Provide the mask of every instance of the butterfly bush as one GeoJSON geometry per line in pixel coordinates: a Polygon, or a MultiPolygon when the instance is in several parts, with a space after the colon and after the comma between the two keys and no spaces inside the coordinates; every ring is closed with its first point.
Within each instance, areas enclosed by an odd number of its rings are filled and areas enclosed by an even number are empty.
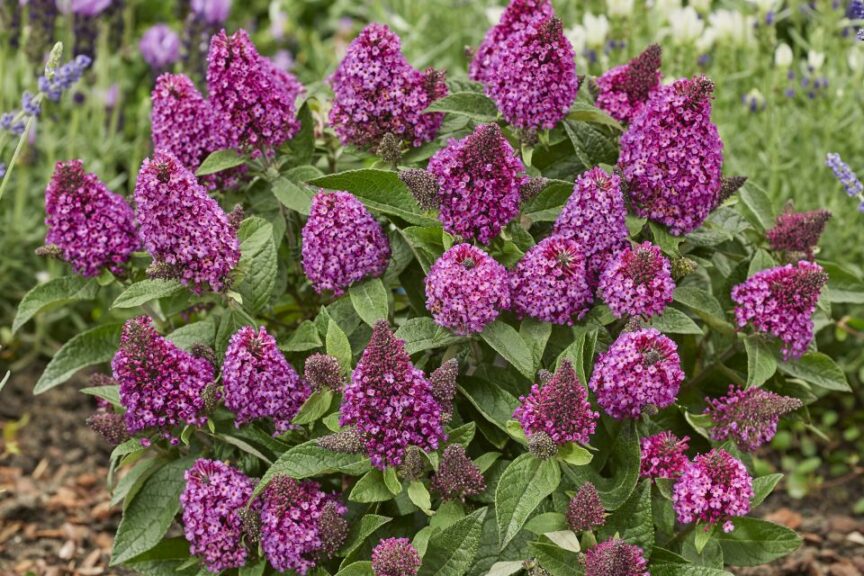
{"type": "MultiPolygon", "coordinates": [[[[813,260],[832,223],[826,210],[774,212],[760,187],[722,174],[723,146],[710,115],[714,83],[702,76],[663,83],[658,46],[597,78],[575,76],[574,53],[548,0],[513,0],[470,58],[468,83],[453,69],[449,93],[443,72],[415,70],[402,54],[398,35],[382,24],[370,23],[352,42],[342,27],[335,36],[349,48],[330,79],[310,77],[310,98],[294,77],[260,55],[245,31],[224,31],[230,1],[194,1],[183,35],[185,75],[151,75],[151,148],[132,177],[116,179],[116,195],[83,167],[96,159],[59,163],[45,193],[49,235],[40,253],[65,259],[72,268],[25,295],[13,332],[45,312],[73,319],[74,338],[58,350],[35,392],[58,386],[84,365],[98,373],[83,391],[97,398],[87,424],[115,449],[111,484],[124,516],[112,556],[131,571],[472,576],[523,569],[529,576],[555,575],[566,567],[589,576],[691,573],[700,569],[692,548],[723,549],[725,559],[768,563],[785,554],[796,539],[791,529],[747,516],[775,482],[770,454],[755,467],[750,452],[766,453],[784,421],[828,391],[847,388],[842,369],[819,346],[815,327],[837,327],[830,307],[859,298],[857,271],[813,260]],[[201,82],[200,39],[210,56],[206,84],[201,82]],[[148,526],[146,538],[127,537],[139,526],[148,526]],[[842,289],[824,288],[838,274],[842,289]]],[[[0,118],[6,129],[37,119],[48,96],[67,89],[83,69],[55,66],[14,115],[0,118]]],[[[855,175],[833,155],[828,162],[854,194],[855,175]]]]}

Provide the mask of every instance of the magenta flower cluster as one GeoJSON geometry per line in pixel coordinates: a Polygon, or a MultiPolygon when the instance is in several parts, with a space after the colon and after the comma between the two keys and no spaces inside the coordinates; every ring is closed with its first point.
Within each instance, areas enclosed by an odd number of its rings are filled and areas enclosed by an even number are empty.
{"type": "Polygon", "coordinates": [[[540,22],[550,19],[554,16],[553,6],[549,0],[512,0],[501,16],[499,23],[488,30],[483,41],[477,50],[469,67],[469,77],[473,80],[485,83],[501,46],[509,38],[540,22]]]}
{"type": "Polygon", "coordinates": [[[230,146],[258,150],[264,148],[275,148],[293,137],[301,127],[295,116],[295,100],[303,89],[297,80],[288,73],[275,67],[270,60],[260,56],[245,30],[241,29],[229,37],[224,30],[212,37],[208,56],[207,85],[211,101],[215,109],[224,116],[231,128],[227,131],[230,146]]]}
{"type": "Polygon", "coordinates": [[[507,270],[482,250],[468,244],[458,244],[449,249],[432,266],[425,280],[427,309],[431,312],[436,323],[460,335],[467,335],[481,332],[485,326],[495,320],[502,310],[510,308],[510,297],[507,270]]]}
{"type": "Polygon", "coordinates": [[[817,245],[826,225],[832,214],[827,210],[815,210],[806,212],[787,212],[778,216],[774,227],[766,232],[766,237],[773,250],[802,254],[808,259],[812,259],[817,245]]]}
{"type": "Polygon", "coordinates": [[[668,304],[672,302],[675,285],[671,273],[671,264],[658,247],[647,241],[639,245],[625,248],[616,255],[602,273],[599,284],[598,293],[615,317],[634,316],[648,317],[661,314],[668,304]]]}
{"type": "Polygon", "coordinates": [[[585,576],[650,576],[643,550],[639,547],[618,538],[614,538],[600,543],[585,552],[585,576]]]}
{"type": "Polygon", "coordinates": [[[423,114],[424,110],[434,101],[448,94],[443,74],[431,69],[421,73],[412,67],[402,54],[400,38],[383,24],[369,24],[348,47],[346,55],[329,80],[335,94],[329,120],[343,144],[351,144],[366,149],[375,149],[385,134],[390,134],[416,147],[434,138],[443,120],[442,113],[423,114]]]}
{"type": "Polygon", "coordinates": [[[713,425],[710,430],[712,439],[722,442],[729,439],[734,440],[740,449],[749,452],[755,451],[759,447],[771,441],[775,435],[780,417],[799,408],[803,405],[801,401],[795,398],[783,396],[761,388],[752,388],[742,389],[730,384],[727,394],[717,399],[706,398],[707,407],[704,413],[711,418],[713,425]]]}
{"type": "Polygon", "coordinates": [[[287,476],[278,476],[269,483],[262,496],[260,516],[260,537],[261,547],[270,565],[277,571],[295,571],[302,576],[315,567],[320,557],[326,553],[332,535],[327,533],[326,510],[334,510],[340,516],[344,516],[348,509],[333,496],[322,491],[318,483],[311,480],[299,481],[287,476]]]}
{"type": "Polygon", "coordinates": [[[291,421],[311,393],[309,385],[303,381],[278,348],[276,340],[262,326],[257,332],[253,327],[246,326],[237,331],[231,338],[225,354],[222,375],[225,406],[235,413],[235,425],[239,426],[261,418],[273,419],[277,434],[292,428],[291,421]]]}
{"type": "Polygon", "coordinates": [[[783,342],[782,353],[785,359],[797,358],[804,354],[813,338],[813,324],[812,317],[822,289],[827,282],[828,276],[818,264],[806,261],[760,271],[732,289],[732,298],[736,305],[735,312],[738,326],[743,327],[750,323],[757,332],[774,336],[783,342]]]}
{"type": "Polygon", "coordinates": [[[655,90],[660,86],[661,74],[660,68],[662,51],[659,45],[653,44],[627,64],[615,67],[606,72],[597,79],[599,93],[596,99],[596,105],[616,119],[621,122],[628,123],[640,112],[645,103],[655,90]]]}
{"type": "Polygon", "coordinates": [[[105,268],[119,274],[132,253],[140,247],[133,210],[122,197],[112,192],[92,173],[86,173],[80,160],[56,163],[54,172],[45,192],[46,223],[48,230],[45,241],[47,245],[57,247],[62,258],[80,274],[89,277],[97,276],[105,268]]]}
{"type": "Polygon", "coordinates": [[[186,485],[180,497],[185,538],[190,543],[190,553],[200,558],[209,571],[215,573],[245,565],[249,553],[243,541],[243,521],[241,514],[253,492],[255,482],[236,469],[220,461],[199,458],[185,473],[186,485]]]}
{"type": "Polygon", "coordinates": [[[408,538],[387,538],[380,541],[372,551],[372,571],[375,576],[416,576],[421,564],[421,557],[408,538]]]}
{"type": "Polygon", "coordinates": [[[615,174],[607,174],[601,167],[596,167],[581,174],[575,182],[572,193],[555,223],[553,233],[562,236],[572,238],[578,242],[587,260],[586,264],[589,288],[596,289],[600,275],[614,254],[627,246],[626,210],[619,176],[615,174]]]}
{"type": "Polygon", "coordinates": [[[716,127],[710,120],[713,85],[705,76],[692,79],[683,79],[655,91],[620,139],[619,165],[623,171],[631,204],[638,215],[666,225],[674,235],[685,234],[699,227],[720,201],[721,175],[723,160],[723,145],[716,127]]]}
{"type": "Polygon", "coordinates": [[[496,104],[503,117],[513,126],[528,130],[551,129],[565,117],[575,99],[580,86],[575,67],[575,55],[572,47],[564,34],[562,22],[555,17],[538,20],[531,20],[521,29],[504,38],[495,50],[484,76],[485,92],[496,104]]]}
{"type": "Polygon", "coordinates": [[[340,426],[354,426],[362,433],[365,446],[373,465],[381,469],[401,464],[408,446],[413,445],[425,450],[435,450],[445,437],[441,419],[441,410],[432,393],[432,388],[422,371],[414,367],[406,350],[404,341],[396,338],[384,320],[374,326],[371,338],[354,370],[351,382],[344,391],[340,419],[340,426]]]}
{"type": "Polygon", "coordinates": [[[228,275],[238,263],[240,255],[236,231],[230,224],[227,216],[216,201],[210,197],[194,176],[177,158],[167,151],[156,151],[151,159],[145,159],[139,172],[134,194],[142,239],[146,248],[165,275],[175,277],[196,293],[201,293],[207,285],[216,292],[224,289],[228,281],[228,275]]]}
{"type": "Polygon", "coordinates": [[[520,406],[516,408],[513,416],[521,425],[527,436],[545,432],[558,446],[571,442],[588,443],[591,436],[595,431],[598,414],[592,410],[587,398],[587,391],[580,381],[570,361],[563,361],[559,367],[549,380],[541,385],[534,384],[529,394],[520,398],[520,406]]]}
{"type": "Polygon", "coordinates": [[[125,416],[127,429],[132,434],[148,430],[158,430],[176,443],[172,428],[186,424],[200,426],[206,423],[204,412],[205,404],[203,395],[206,387],[214,381],[215,369],[208,361],[191,355],[157,333],[149,317],[142,316],[127,321],[123,326],[119,348],[112,361],[113,378],[119,383],[120,402],[126,410],[125,416]]]}
{"type": "Polygon", "coordinates": [[[317,292],[330,291],[335,296],[341,296],[349,286],[366,278],[382,276],[388,266],[390,255],[389,242],[381,227],[364,205],[349,192],[320,192],[313,197],[309,217],[302,231],[302,263],[304,271],[317,292]]]}
{"type": "Polygon", "coordinates": [[[659,409],[670,405],[674,402],[684,378],[676,343],[652,327],[630,332],[623,332],[605,353],[599,354],[590,382],[590,388],[595,394],[598,402],[605,412],[616,419],[638,418],[649,405],[659,409]]]}
{"type": "Polygon", "coordinates": [[[571,238],[554,235],[546,238],[529,250],[518,263],[511,275],[510,281],[513,309],[521,317],[527,316],[556,324],[572,325],[575,319],[581,318],[589,311],[593,296],[587,280],[585,257],[578,242],[571,238]]]}
{"type": "Polygon", "coordinates": [[[428,169],[436,178],[439,186],[440,219],[446,231],[469,240],[475,239],[486,245],[498,235],[503,227],[518,215],[520,203],[520,188],[528,181],[523,164],[496,124],[478,126],[473,133],[462,139],[452,139],[429,160],[428,169]]]}
{"type": "Polygon", "coordinates": [[[647,478],[677,478],[683,471],[689,460],[686,454],[688,447],[689,437],[678,438],[675,434],[669,431],[664,431],[657,434],[650,436],[641,439],[641,476],[647,478]]]}
{"type": "Polygon", "coordinates": [[[684,524],[698,521],[710,524],[722,523],[723,532],[730,532],[735,528],[730,518],[746,515],[750,509],[750,501],[753,496],[752,480],[744,464],[722,449],[714,449],[706,454],[698,455],[685,467],[683,472],[673,487],[673,504],[678,520],[684,524]]]}

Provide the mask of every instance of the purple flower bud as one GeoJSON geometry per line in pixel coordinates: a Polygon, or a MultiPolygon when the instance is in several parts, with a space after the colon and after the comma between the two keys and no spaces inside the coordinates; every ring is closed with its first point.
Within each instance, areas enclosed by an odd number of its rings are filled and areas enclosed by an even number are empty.
{"type": "Polygon", "coordinates": [[[596,545],[588,550],[585,555],[585,576],[650,576],[643,550],[620,539],[614,538],[596,545]]]}
{"type": "Polygon", "coordinates": [[[452,358],[441,365],[430,374],[431,392],[435,399],[441,407],[442,413],[449,418],[453,410],[453,401],[456,395],[456,379],[459,373],[459,365],[456,359],[452,358]]]}
{"type": "Polygon", "coordinates": [[[103,12],[112,4],[112,0],[71,0],[69,7],[72,14],[90,17],[96,16],[103,12]]]}
{"type": "Polygon", "coordinates": [[[816,210],[805,212],[793,212],[789,211],[777,217],[775,227],[766,232],[766,237],[773,250],[802,253],[809,259],[813,258],[814,250],[828,221],[833,216],[829,210],[816,210]]]}
{"type": "Polygon", "coordinates": [[[731,384],[726,395],[717,399],[706,398],[707,407],[704,413],[711,418],[714,425],[710,430],[712,439],[722,442],[732,438],[741,450],[752,452],[762,445],[771,441],[775,434],[780,417],[802,407],[802,402],[798,399],[784,396],[759,388],[740,389],[731,384]]]}
{"type": "Polygon", "coordinates": [[[569,503],[566,515],[567,523],[570,529],[574,532],[580,532],[592,530],[604,525],[605,521],[605,514],[603,506],[596,488],[593,483],[587,482],[582,485],[571,499],[569,503]]]}
{"type": "Polygon", "coordinates": [[[643,438],[641,442],[641,476],[647,478],[678,478],[689,461],[686,455],[689,438],[686,436],[680,439],[674,434],[668,431],[664,431],[655,435],[643,438]]]}
{"type": "Polygon", "coordinates": [[[438,208],[440,203],[438,195],[439,189],[437,181],[434,175],[423,169],[412,168],[399,171],[399,177],[411,192],[420,207],[424,210],[433,210],[438,208]]]}
{"type": "Polygon", "coordinates": [[[838,181],[842,184],[847,193],[850,197],[864,195],[864,185],[853,170],[842,160],[839,154],[833,153],[828,153],[826,159],[826,164],[833,172],[838,181]]]}
{"type": "Polygon", "coordinates": [[[192,12],[207,24],[213,26],[217,26],[223,24],[228,18],[230,12],[232,0],[191,0],[190,5],[192,12]]]}
{"type": "Polygon", "coordinates": [[[600,91],[595,102],[597,106],[621,122],[629,123],[638,113],[650,96],[660,86],[662,49],[656,44],[652,44],[638,56],[625,65],[615,67],[605,73],[596,80],[600,91]]]}
{"type": "Polygon", "coordinates": [[[316,439],[316,444],[325,449],[333,452],[349,454],[358,454],[364,452],[365,448],[365,443],[364,436],[355,428],[349,427],[341,430],[335,433],[320,437],[316,439]]]}
{"type": "Polygon", "coordinates": [[[432,490],[440,495],[444,500],[461,500],[482,493],[486,488],[486,482],[481,472],[474,462],[466,455],[464,446],[458,444],[452,444],[445,449],[437,472],[433,478],[431,484],[432,490]]]}
{"type": "Polygon", "coordinates": [[[372,551],[372,569],[374,576],[415,576],[421,564],[421,557],[408,538],[388,538],[380,541],[372,551]]]}
{"type": "Polygon", "coordinates": [[[669,260],[663,256],[660,248],[647,241],[632,248],[627,248],[619,252],[603,272],[600,279],[598,294],[609,307],[614,316],[619,318],[627,315],[648,317],[661,314],[668,304],[672,302],[675,285],[671,275],[671,266],[669,260]]]}
{"type": "Polygon", "coordinates": [[[108,443],[112,446],[116,446],[128,440],[130,436],[126,427],[123,414],[114,413],[112,409],[105,407],[100,407],[95,413],[88,417],[86,422],[88,426],[108,443]]]}
{"type": "Polygon", "coordinates": [[[305,362],[304,373],[305,378],[315,390],[330,390],[334,392],[341,392],[345,382],[340,364],[337,358],[325,354],[317,353],[308,357],[305,362]]]}
{"type": "Polygon", "coordinates": [[[179,59],[180,51],[180,39],[178,34],[171,29],[168,25],[160,23],[148,28],[142,36],[138,46],[142,56],[151,68],[158,71],[165,70],[179,59]]]}
{"type": "Polygon", "coordinates": [[[699,521],[712,524],[723,522],[723,532],[730,532],[734,527],[730,518],[746,515],[750,510],[750,501],[753,496],[752,479],[743,463],[721,449],[715,449],[705,454],[699,455],[687,466],[673,487],[673,504],[678,520],[684,524],[699,521]]]}

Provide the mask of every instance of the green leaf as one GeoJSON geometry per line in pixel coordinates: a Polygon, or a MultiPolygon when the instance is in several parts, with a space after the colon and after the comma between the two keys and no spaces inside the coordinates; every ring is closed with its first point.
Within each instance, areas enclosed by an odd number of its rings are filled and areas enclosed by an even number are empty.
{"type": "Polygon", "coordinates": [[[522,218],[526,218],[532,222],[552,222],[556,220],[573,191],[573,184],[569,182],[560,180],[549,180],[537,196],[527,202],[522,211],[522,218]]]}
{"type": "Polygon", "coordinates": [[[352,489],[348,500],[360,503],[371,503],[388,501],[393,499],[394,495],[385,481],[384,475],[379,469],[372,469],[359,479],[352,489]]]}
{"type": "Polygon", "coordinates": [[[760,505],[774,489],[779,481],[783,478],[783,474],[778,473],[758,477],[753,479],[752,485],[754,494],[751,500],[750,505],[752,509],[760,505]]]}
{"type": "Polygon", "coordinates": [[[122,323],[113,323],[95,327],[75,335],[62,346],[56,353],[45,369],[33,390],[34,395],[41,394],[66,381],[83,368],[111,360],[117,350],[122,323]]]}
{"type": "Polygon", "coordinates": [[[395,496],[400,494],[402,491],[402,485],[399,479],[395,468],[387,466],[383,474],[384,482],[391,494],[395,496]]]}
{"type": "Polygon", "coordinates": [[[546,512],[532,517],[525,525],[523,529],[537,535],[541,535],[550,532],[560,531],[568,529],[566,518],[564,514],[557,512],[546,512]]]}
{"type": "Polygon", "coordinates": [[[223,149],[212,152],[201,164],[195,175],[199,177],[213,174],[239,166],[245,163],[245,159],[234,150],[235,149],[223,149]]]}
{"type": "Polygon", "coordinates": [[[267,566],[267,562],[263,560],[259,560],[253,564],[243,566],[238,569],[238,576],[263,576],[265,572],[267,566]]]}
{"type": "Polygon", "coordinates": [[[568,120],[600,124],[612,127],[619,131],[623,131],[623,128],[619,122],[602,110],[583,101],[578,100],[572,105],[567,117],[568,120]]]}
{"type": "Polygon", "coordinates": [[[833,303],[841,303],[864,304],[864,283],[858,275],[844,266],[833,262],[823,261],[818,262],[829,276],[827,291],[828,300],[833,303]]]}
{"type": "Polygon", "coordinates": [[[303,479],[325,474],[340,473],[355,475],[359,475],[368,471],[370,466],[367,456],[360,454],[348,454],[333,452],[320,447],[312,440],[294,447],[283,453],[275,463],[268,469],[255,489],[255,495],[259,494],[275,476],[286,475],[296,479],[303,479]]]}
{"type": "Polygon", "coordinates": [[[499,561],[492,565],[485,576],[510,576],[519,572],[523,569],[523,561],[519,560],[514,561],[499,561]]]}
{"type": "Polygon", "coordinates": [[[193,345],[200,344],[213,347],[216,334],[216,326],[213,317],[207,317],[206,319],[188,324],[176,329],[165,337],[182,349],[189,351],[193,345]]]}
{"type": "Polygon", "coordinates": [[[369,208],[384,214],[396,216],[412,224],[423,225],[434,225],[438,222],[430,217],[423,214],[409,190],[399,178],[397,172],[373,169],[360,169],[328,175],[311,180],[309,184],[332,190],[342,190],[350,192],[359,198],[369,208]]]}
{"type": "Polygon", "coordinates": [[[750,263],[748,270],[748,278],[759,272],[776,266],[776,262],[764,249],[758,249],[755,253],[750,263]]]}
{"type": "Polygon", "coordinates": [[[473,562],[478,548],[484,520],[487,512],[487,508],[482,508],[431,536],[418,576],[462,576],[467,573],[473,562]]]}
{"type": "Polygon", "coordinates": [[[279,177],[271,183],[271,191],[276,198],[282,205],[303,215],[307,215],[310,213],[311,203],[315,193],[305,185],[296,183],[288,178],[284,177],[279,177]]]}
{"type": "Polygon", "coordinates": [[[650,568],[650,572],[652,576],[734,576],[729,572],[724,570],[688,564],[652,564],[650,568]]]}
{"type": "Polygon", "coordinates": [[[572,531],[568,529],[563,530],[546,532],[543,536],[552,542],[560,548],[576,553],[581,552],[581,545],[578,536],[572,531]]]}
{"type": "Polygon", "coordinates": [[[481,93],[471,92],[457,92],[432,102],[425,112],[442,112],[466,116],[479,123],[490,123],[496,120],[498,113],[495,103],[489,98],[481,93]]]}
{"type": "Polygon", "coordinates": [[[666,254],[670,256],[675,256],[679,254],[679,245],[683,240],[683,238],[674,236],[663,226],[654,222],[649,222],[649,225],[654,243],[666,254]]]}
{"type": "Polygon", "coordinates": [[[474,460],[475,464],[481,472],[481,473],[485,473],[501,456],[501,452],[487,452],[474,460]]]}
{"type": "Polygon", "coordinates": [[[851,391],[845,375],[841,368],[828,356],[819,352],[808,352],[796,361],[780,362],[780,370],[792,377],[801,379],[813,385],[827,390],[845,392],[851,391]]]}
{"type": "Polygon", "coordinates": [[[351,523],[349,533],[345,543],[337,555],[342,557],[346,557],[363,544],[368,537],[381,527],[390,522],[392,518],[384,516],[372,514],[363,515],[359,521],[351,523]]]}
{"type": "Polygon", "coordinates": [[[702,335],[703,331],[688,315],[681,311],[671,307],[667,307],[661,315],[652,318],[651,323],[653,327],[666,334],[689,334],[702,335]]]}
{"type": "Polygon", "coordinates": [[[720,532],[715,536],[719,541],[723,550],[725,563],[736,566],[755,566],[767,563],[787,555],[797,550],[801,543],[800,537],[792,530],[783,526],[759,519],[747,517],[734,518],[735,529],[729,533],[720,532]]]}
{"type": "Polygon", "coordinates": [[[407,352],[412,355],[422,351],[445,347],[460,342],[465,339],[455,335],[446,329],[437,325],[431,317],[416,317],[408,320],[396,330],[395,336],[405,341],[407,352]]]}
{"type": "Polygon", "coordinates": [[[474,437],[476,432],[476,426],[475,422],[471,421],[448,432],[448,444],[459,444],[467,448],[474,437]]]}
{"type": "Polygon", "coordinates": [[[349,374],[352,367],[352,352],[349,340],[344,332],[334,320],[329,319],[326,337],[326,350],[328,354],[333,356],[338,359],[343,369],[349,374]]]}
{"type": "Polygon", "coordinates": [[[511,418],[514,411],[519,405],[519,400],[499,386],[482,378],[474,377],[459,378],[461,382],[458,386],[458,390],[480,413],[485,418],[504,432],[508,432],[506,424],[511,418]]]}
{"type": "Polygon", "coordinates": [[[431,267],[438,258],[445,252],[443,228],[439,225],[432,226],[409,226],[399,231],[425,272],[428,273],[431,267]]]}
{"type": "Polygon", "coordinates": [[[114,300],[111,307],[115,309],[124,309],[133,308],[158,299],[172,296],[178,293],[184,289],[178,280],[160,279],[146,279],[135,283],[130,286],[114,300]]]}
{"type": "Polygon", "coordinates": [[[713,525],[709,530],[705,530],[700,526],[698,524],[694,531],[694,545],[696,553],[701,554],[711,539],[714,531],[713,525]]]}
{"type": "Polygon", "coordinates": [[[119,386],[115,385],[105,385],[101,386],[88,387],[81,389],[82,393],[100,398],[108,402],[114,406],[117,407],[121,406],[119,392],[119,386]]]}
{"type": "Polygon", "coordinates": [[[771,202],[764,190],[750,180],[739,190],[739,195],[744,207],[744,215],[753,225],[763,231],[773,227],[774,221],[771,202]]]}
{"type": "Polygon", "coordinates": [[[529,542],[529,548],[531,553],[545,570],[549,572],[551,576],[576,576],[584,573],[579,556],[575,553],[564,549],[554,544],[542,542],[529,542]]]}
{"type": "Polygon", "coordinates": [[[600,164],[608,164],[613,165],[617,162],[618,148],[616,141],[608,133],[608,129],[580,121],[564,120],[563,125],[574,148],[576,156],[581,163],[587,168],[600,164]]]}
{"type": "Polygon", "coordinates": [[[111,567],[132,559],[155,547],[168,531],[179,509],[179,497],[185,485],[184,474],[186,470],[192,463],[192,458],[188,457],[168,463],[150,476],[125,511],[117,531],[112,552],[111,567]]]}
{"type": "Polygon", "coordinates": [[[300,129],[295,136],[285,143],[285,147],[289,149],[291,153],[291,159],[296,164],[307,164],[311,162],[314,156],[315,144],[315,124],[310,107],[309,100],[306,100],[298,110],[297,117],[300,123],[300,129]]]}
{"type": "Polygon", "coordinates": [[[57,307],[80,301],[90,300],[96,297],[99,287],[98,282],[78,276],[69,276],[54,279],[38,285],[25,294],[18,306],[17,312],[12,324],[12,330],[13,334],[39,312],[49,307],[57,307]]]}
{"type": "Polygon", "coordinates": [[[517,535],[537,506],[557,488],[561,478],[558,463],[554,459],[540,460],[527,453],[521,455],[509,465],[502,475],[498,483],[495,496],[499,542],[499,550],[503,550],[512,539],[517,535]]]}
{"type": "Polygon", "coordinates": [[[292,420],[292,424],[301,425],[309,424],[316,421],[328,411],[331,405],[333,398],[333,392],[329,390],[316,390],[308,397],[292,420]]]}
{"type": "Polygon", "coordinates": [[[703,289],[692,286],[677,286],[673,296],[674,301],[678,302],[697,312],[701,310],[719,318],[724,318],[724,312],[719,302],[714,296],[703,289]]]}
{"type": "Polygon", "coordinates": [[[759,387],[775,374],[777,367],[777,362],[772,351],[760,337],[751,335],[744,338],[744,344],[748,359],[748,368],[747,387],[759,387]]]}
{"type": "Polygon", "coordinates": [[[427,511],[431,510],[431,498],[428,490],[424,484],[420,481],[410,481],[407,490],[407,494],[412,503],[422,510],[427,511]]]}
{"type": "Polygon", "coordinates": [[[389,308],[388,293],[381,279],[379,278],[374,278],[352,286],[349,289],[350,299],[355,310],[360,318],[368,325],[373,326],[378,320],[387,320],[389,313],[389,308]]]}
{"type": "Polygon", "coordinates": [[[367,561],[359,561],[350,564],[344,568],[340,569],[335,576],[373,576],[373,572],[371,566],[371,562],[367,561]]]}
{"type": "Polygon", "coordinates": [[[313,321],[305,320],[295,330],[290,337],[287,343],[280,345],[280,349],[290,352],[299,352],[306,351],[318,348],[323,344],[316,326],[313,321]]]}
{"type": "Polygon", "coordinates": [[[164,465],[166,461],[161,458],[154,458],[150,459],[144,459],[136,463],[116,484],[111,495],[111,505],[116,506],[125,501],[123,508],[125,510],[132,501],[148,478],[160,467],[164,465]]]}
{"type": "Polygon", "coordinates": [[[568,443],[560,447],[556,458],[573,466],[583,466],[588,464],[593,460],[593,455],[585,448],[573,442],[568,442],[568,443]]]}
{"type": "Polygon", "coordinates": [[[650,552],[655,542],[651,494],[651,481],[646,479],[634,490],[629,499],[608,518],[601,531],[601,535],[605,539],[613,536],[617,533],[619,537],[633,544],[639,545],[646,553],[650,552]]]}
{"type": "Polygon", "coordinates": [[[278,272],[276,247],[273,237],[273,225],[259,217],[251,217],[242,222],[238,231],[241,256],[237,268],[243,272],[243,277],[237,289],[243,297],[243,305],[253,313],[262,309],[268,302],[275,286],[278,272]]]}
{"type": "Polygon", "coordinates": [[[552,332],[552,324],[540,321],[531,318],[527,318],[521,322],[519,333],[524,341],[529,347],[533,361],[532,370],[532,375],[536,373],[540,366],[546,346],[552,332]]]}
{"type": "Polygon", "coordinates": [[[533,380],[535,373],[530,348],[523,338],[513,327],[499,319],[486,326],[481,335],[483,340],[529,380],[533,380]]]}

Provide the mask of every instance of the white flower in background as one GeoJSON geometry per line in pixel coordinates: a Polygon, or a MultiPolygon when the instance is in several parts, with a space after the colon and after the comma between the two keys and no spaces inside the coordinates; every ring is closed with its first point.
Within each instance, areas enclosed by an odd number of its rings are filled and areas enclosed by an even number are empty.
{"type": "Polygon", "coordinates": [[[635,5],[635,0],[606,0],[608,16],[617,17],[629,17],[633,12],[635,5]]]}
{"type": "Polygon", "coordinates": [[[288,22],[288,16],[281,8],[281,2],[275,1],[269,5],[270,35],[276,40],[281,40],[284,38],[288,22]]]}
{"type": "Polygon", "coordinates": [[[667,17],[674,10],[680,9],[682,5],[681,0],[654,0],[648,5],[650,7],[662,16],[667,17]]]}
{"type": "Polygon", "coordinates": [[[711,6],[712,0],[689,0],[691,1],[687,4],[692,7],[701,13],[706,13],[710,10],[711,6]]]}
{"type": "Polygon", "coordinates": [[[695,42],[695,47],[700,54],[706,54],[712,49],[717,39],[717,35],[715,30],[711,28],[707,28],[695,42]]]}
{"type": "Polygon", "coordinates": [[[763,94],[758,89],[754,88],[742,97],[742,101],[747,108],[752,112],[757,112],[765,108],[766,100],[763,94]]]}
{"type": "Polygon", "coordinates": [[[485,13],[488,20],[492,25],[498,24],[506,8],[498,6],[493,6],[495,7],[490,7],[485,10],[485,13]]]}
{"type": "Polygon", "coordinates": [[[823,65],[825,61],[825,54],[814,50],[810,50],[808,54],[808,66],[814,71],[819,70],[823,65]]]}
{"type": "Polygon", "coordinates": [[[734,46],[746,46],[755,42],[754,28],[755,20],[752,16],[745,15],[740,12],[736,11],[722,9],[714,12],[709,15],[710,26],[715,35],[715,41],[726,44],[730,44],[734,46]]]}
{"type": "Polygon", "coordinates": [[[607,18],[603,14],[596,16],[590,12],[586,12],[583,16],[583,25],[585,32],[585,43],[590,47],[602,47],[606,40],[610,26],[607,18]]]}
{"type": "Polygon", "coordinates": [[[855,44],[849,51],[847,57],[847,62],[850,69],[854,72],[861,72],[864,68],[864,50],[861,49],[860,44],[855,44]]]}
{"type": "Polygon", "coordinates": [[[693,7],[687,6],[688,7],[675,9],[669,12],[667,17],[673,41],[677,44],[685,44],[692,43],[701,36],[705,28],[705,24],[693,7]]]}
{"type": "Polygon", "coordinates": [[[787,68],[792,65],[794,58],[793,50],[787,43],[780,43],[775,50],[774,59],[775,65],[780,68],[787,68]]]}
{"type": "Polygon", "coordinates": [[[575,53],[579,58],[584,52],[587,45],[587,32],[582,25],[577,24],[565,31],[565,35],[566,37],[573,47],[575,53]]]}
{"type": "Polygon", "coordinates": [[[47,282],[51,279],[51,275],[46,271],[40,271],[36,273],[36,279],[39,284],[43,284],[47,282]]]}
{"type": "Polygon", "coordinates": [[[760,13],[766,14],[775,10],[778,4],[777,0],[750,0],[751,4],[756,6],[760,13]]]}

